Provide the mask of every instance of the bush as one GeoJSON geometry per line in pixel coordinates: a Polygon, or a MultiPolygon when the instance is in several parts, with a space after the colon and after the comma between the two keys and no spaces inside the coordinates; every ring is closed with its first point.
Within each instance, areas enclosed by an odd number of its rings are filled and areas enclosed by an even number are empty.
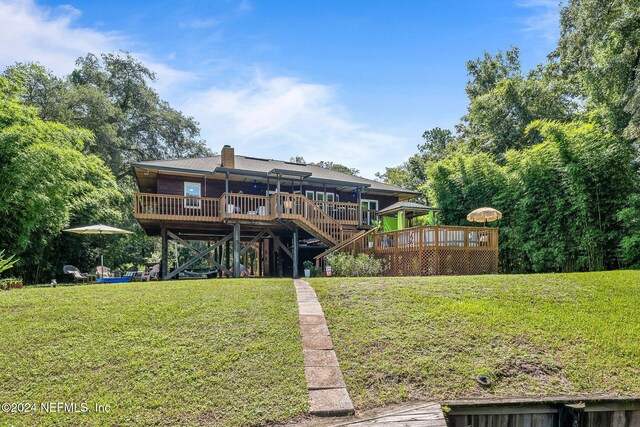
{"type": "Polygon", "coordinates": [[[4,258],[4,254],[5,252],[4,250],[0,250],[0,273],[9,269],[12,268],[17,261],[15,258],[15,255],[4,258]]]}
{"type": "Polygon", "coordinates": [[[333,275],[338,276],[358,277],[361,276],[377,276],[382,270],[382,262],[371,255],[365,254],[352,255],[347,253],[335,253],[327,257],[327,265],[331,265],[332,269],[333,275]]]}

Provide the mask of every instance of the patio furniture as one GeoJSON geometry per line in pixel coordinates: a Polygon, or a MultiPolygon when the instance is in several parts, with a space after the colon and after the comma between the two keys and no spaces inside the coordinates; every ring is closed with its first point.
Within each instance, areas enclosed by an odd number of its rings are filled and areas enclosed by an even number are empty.
{"type": "Polygon", "coordinates": [[[103,266],[99,266],[97,267],[96,268],[96,277],[99,279],[107,278],[111,278],[115,276],[113,274],[111,271],[108,267],[103,266]]]}
{"type": "Polygon", "coordinates": [[[63,268],[63,273],[72,275],[75,284],[76,282],[82,281],[87,282],[88,280],[88,274],[86,273],[81,273],[79,269],[77,267],[70,265],[65,265],[63,268]]]}
{"type": "Polygon", "coordinates": [[[141,277],[140,275],[141,280],[145,280],[149,282],[150,280],[154,280],[159,281],[160,264],[155,264],[150,271],[148,271],[142,272],[141,277]]]}

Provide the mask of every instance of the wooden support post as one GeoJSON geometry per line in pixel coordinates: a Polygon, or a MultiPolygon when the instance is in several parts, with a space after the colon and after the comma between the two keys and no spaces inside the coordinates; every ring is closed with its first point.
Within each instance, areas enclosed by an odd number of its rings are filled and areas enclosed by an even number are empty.
{"type": "Polygon", "coordinates": [[[299,278],[298,259],[299,254],[298,253],[298,246],[299,236],[298,227],[296,226],[293,231],[293,240],[292,245],[293,253],[292,251],[293,259],[293,278],[295,279],[299,278]]]}
{"type": "Polygon", "coordinates": [[[227,269],[230,269],[231,267],[230,252],[231,254],[231,245],[230,241],[227,241],[225,247],[225,265],[227,269]]]}
{"type": "Polygon", "coordinates": [[[167,276],[168,272],[168,240],[167,231],[165,227],[161,227],[161,240],[162,238],[161,247],[161,264],[162,270],[161,274],[164,281],[167,276]]]}
{"type": "Polygon", "coordinates": [[[363,225],[363,218],[362,207],[361,188],[357,188],[357,207],[358,223],[359,225],[363,225]]]}
{"type": "Polygon", "coordinates": [[[224,210],[223,214],[225,218],[228,217],[228,210],[227,206],[229,205],[229,174],[230,173],[226,172],[225,177],[225,197],[224,210]]]}
{"type": "Polygon", "coordinates": [[[280,196],[281,191],[281,187],[280,174],[278,174],[277,177],[277,185],[276,189],[277,199],[276,198],[277,214],[278,218],[281,219],[282,215],[282,209],[281,194],[280,196]]]}
{"type": "Polygon", "coordinates": [[[240,277],[240,223],[234,223],[233,226],[233,277],[238,278],[240,277]]]}
{"type": "MultiPolygon", "coordinates": [[[[232,234],[230,234],[225,237],[216,243],[212,246],[202,251],[198,252],[196,249],[189,245],[187,247],[192,250],[196,251],[196,255],[189,260],[178,268],[177,268],[166,276],[167,279],[173,278],[196,262],[207,256],[212,251],[223,244],[228,241],[232,238],[232,234]]],[[[215,266],[219,268],[224,269],[224,267],[220,265],[215,266]]]]}
{"type": "Polygon", "coordinates": [[[266,234],[266,231],[263,230],[255,237],[248,243],[243,246],[240,252],[241,254],[245,254],[254,244],[266,234]]]}
{"type": "Polygon", "coordinates": [[[434,250],[435,270],[435,274],[438,275],[442,274],[440,267],[439,240],[439,227],[435,225],[434,230],[434,250]]]}
{"type": "Polygon", "coordinates": [[[286,245],[283,244],[277,235],[274,234],[271,230],[267,230],[267,233],[273,238],[274,242],[274,248],[279,248],[283,250],[291,259],[293,259],[293,255],[286,245]]]}

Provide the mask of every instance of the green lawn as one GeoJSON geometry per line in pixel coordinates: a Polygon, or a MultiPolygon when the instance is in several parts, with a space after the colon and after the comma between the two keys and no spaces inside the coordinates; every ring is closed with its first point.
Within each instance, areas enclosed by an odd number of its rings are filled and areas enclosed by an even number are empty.
{"type": "Polygon", "coordinates": [[[29,414],[11,415],[0,412],[0,425],[253,425],[288,419],[307,412],[308,406],[294,288],[291,279],[275,280],[213,280],[23,289],[0,293],[0,401],[21,403],[66,402],[86,403],[93,412],[96,403],[110,406],[110,412],[77,414],[33,412],[29,414]]]}
{"type": "Polygon", "coordinates": [[[620,395],[640,395],[640,271],[617,271],[600,273],[422,278],[313,279],[311,283],[317,292],[324,310],[348,389],[357,408],[367,408],[414,398],[450,399],[477,396],[517,396],[550,394],[605,393],[620,395]],[[481,374],[488,374],[494,385],[484,390],[474,379],[481,374]]]}

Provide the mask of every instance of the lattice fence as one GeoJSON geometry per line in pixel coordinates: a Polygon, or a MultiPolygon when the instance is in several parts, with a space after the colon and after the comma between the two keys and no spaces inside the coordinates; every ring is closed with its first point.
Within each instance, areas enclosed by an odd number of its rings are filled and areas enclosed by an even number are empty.
{"type": "Polygon", "coordinates": [[[390,276],[462,275],[498,273],[498,232],[497,228],[471,227],[460,227],[425,226],[384,233],[376,233],[372,249],[360,241],[345,250],[351,252],[373,253],[375,257],[382,260],[384,265],[384,274],[390,276]]]}

